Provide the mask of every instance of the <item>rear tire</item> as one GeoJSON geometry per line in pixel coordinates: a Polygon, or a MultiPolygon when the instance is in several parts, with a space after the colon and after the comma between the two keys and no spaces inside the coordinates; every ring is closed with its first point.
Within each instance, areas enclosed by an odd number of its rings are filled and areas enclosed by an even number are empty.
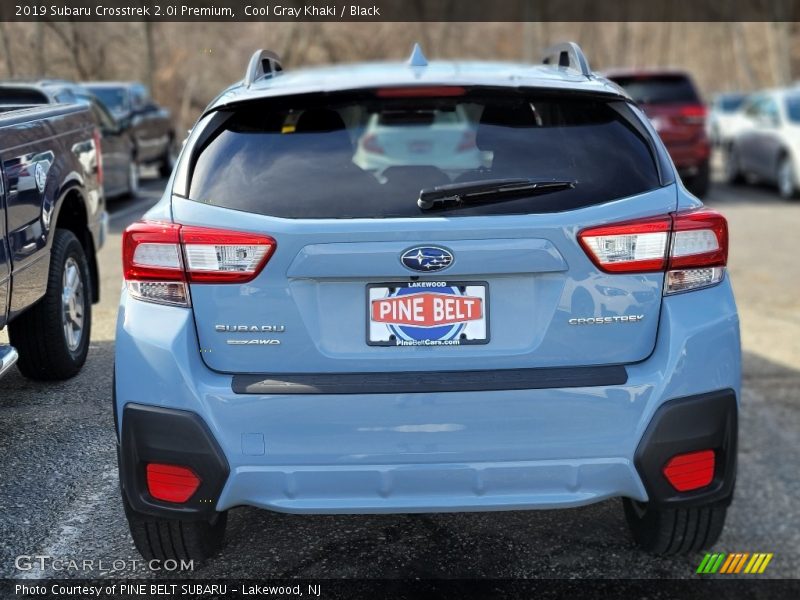
{"type": "Polygon", "coordinates": [[[784,200],[794,200],[798,198],[798,191],[796,181],[796,175],[793,162],[789,156],[783,156],[779,162],[777,176],[776,178],[780,195],[784,200]]]}
{"type": "Polygon", "coordinates": [[[745,178],[740,167],[738,154],[734,147],[730,146],[726,149],[725,156],[725,175],[727,183],[733,185],[741,184],[745,182],[745,178]]]}
{"type": "Polygon", "coordinates": [[[159,175],[163,178],[167,178],[171,176],[175,164],[174,145],[174,140],[170,138],[167,148],[159,164],[159,175]]]}
{"type": "Polygon", "coordinates": [[[139,190],[139,167],[134,157],[131,157],[131,161],[129,165],[127,183],[127,195],[132,198],[136,196],[139,190]]]}
{"type": "Polygon", "coordinates": [[[699,198],[703,198],[708,192],[710,184],[710,164],[707,162],[699,166],[697,173],[687,180],[686,187],[691,193],[699,198]]]}
{"type": "Polygon", "coordinates": [[[81,243],[70,230],[56,229],[52,245],[47,289],[43,298],[9,324],[9,340],[19,351],[18,368],[23,375],[33,380],[62,380],[72,377],[78,373],[85,362],[88,352],[91,329],[91,297],[92,283],[89,265],[81,243]]]}
{"type": "Polygon", "coordinates": [[[637,545],[645,551],[658,555],[684,555],[710,547],[718,541],[723,529],[727,510],[726,506],[717,505],[670,509],[650,507],[646,504],[624,498],[623,503],[627,523],[637,545]]]}
{"type": "Polygon", "coordinates": [[[123,490],[122,492],[123,504],[131,535],[135,546],[145,560],[189,560],[201,562],[215,555],[222,548],[227,522],[227,512],[216,513],[212,521],[194,521],[158,518],[136,512],[131,507],[123,490]]]}

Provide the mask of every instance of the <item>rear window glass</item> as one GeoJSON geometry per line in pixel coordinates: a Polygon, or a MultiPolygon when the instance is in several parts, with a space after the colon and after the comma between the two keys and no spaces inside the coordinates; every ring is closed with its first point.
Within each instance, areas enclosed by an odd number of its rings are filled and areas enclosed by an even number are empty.
{"type": "Polygon", "coordinates": [[[33,89],[15,88],[4,88],[0,87],[0,104],[12,104],[16,105],[37,104],[47,104],[49,101],[46,95],[33,89]]]}
{"type": "Polygon", "coordinates": [[[717,98],[716,104],[721,111],[726,112],[735,112],[742,106],[747,96],[743,94],[741,95],[727,95],[717,98]]]}
{"type": "Polygon", "coordinates": [[[620,76],[611,78],[627,92],[636,103],[644,104],[700,103],[700,99],[690,79],[681,75],[650,75],[646,76],[620,76]]]}
{"type": "Polygon", "coordinates": [[[567,210],[630,196],[659,187],[659,178],[649,143],[632,123],[636,119],[626,102],[575,96],[526,97],[521,94],[486,97],[469,94],[457,98],[380,98],[373,95],[339,103],[306,99],[250,102],[233,114],[200,150],[190,179],[189,196],[192,200],[238,210],[286,218],[372,218],[454,216],[548,212],[567,210]],[[574,187],[534,196],[425,211],[416,204],[421,192],[438,186],[507,178],[574,182],[574,187]]]}

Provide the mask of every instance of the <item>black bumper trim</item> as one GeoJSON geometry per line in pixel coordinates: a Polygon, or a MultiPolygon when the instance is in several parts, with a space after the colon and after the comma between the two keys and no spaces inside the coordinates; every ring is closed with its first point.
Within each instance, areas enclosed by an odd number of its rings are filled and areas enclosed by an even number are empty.
{"type": "Polygon", "coordinates": [[[650,503],[666,508],[680,508],[688,506],[719,503],[728,504],[732,498],[736,475],[738,420],[738,408],[734,390],[727,389],[671,400],[658,408],[644,434],[634,455],[634,463],[647,491],[650,503]],[[713,448],[715,452],[715,475],[710,485],[698,490],[679,492],[673,488],[662,473],[663,468],[674,455],[713,448]]]}
{"type": "Polygon", "coordinates": [[[122,432],[119,450],[119,467],[122,489],[134,511],[154,516],[170,518],[200,519],[207,518],[214,514],[216,504],[230,471],[227,460],[206,424],[199,415],[192,412],[130,403],[125,405],[122,416],[122,432]],[[148,493],[145,470],[146,463],[156,462],[190,467],[202,481],[196,493],[183,505],[156,500],[148,493]]]}
{"type": "Polygon", "coordinates": [[[232,391],[238,394],[284,395],[289,394],[372,394],[492,391],[584,387],[620,385],[627,383],[628,376],[624,365],[594,367],[510,369],[506,370],[407,372],[397,373],[297,374],[242,374],[233,376],[232,391]]]}

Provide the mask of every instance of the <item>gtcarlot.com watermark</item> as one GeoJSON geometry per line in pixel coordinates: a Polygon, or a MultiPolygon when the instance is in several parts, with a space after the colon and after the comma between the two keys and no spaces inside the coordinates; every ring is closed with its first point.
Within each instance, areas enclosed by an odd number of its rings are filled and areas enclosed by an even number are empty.
{"type": "Polygon", "coordinates": [[[15,558],[15,568],[21,572],[30,572],[41,571],[95,573],[93,574],[136,572],[143,571],[164,572],[194,571],[194,560],[155,559],[151,560],[133,559],[117,559],[113,560],[93,559],[80,559],[55,557],[48,555],[20,555],[15,558]]]}

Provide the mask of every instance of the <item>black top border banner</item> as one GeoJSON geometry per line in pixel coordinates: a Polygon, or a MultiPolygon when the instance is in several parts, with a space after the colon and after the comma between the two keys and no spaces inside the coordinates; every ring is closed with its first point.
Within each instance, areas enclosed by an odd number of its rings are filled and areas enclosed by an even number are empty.
{"type": "Polygon", "coordinates": [[[47,20],[53,21],[100,22],[106,21],[267,22],[588,22],[596,21],[665,22],[800,21],[800,0],[3,0],[0,4],[0,20],[14,22],[47,20]]]}

